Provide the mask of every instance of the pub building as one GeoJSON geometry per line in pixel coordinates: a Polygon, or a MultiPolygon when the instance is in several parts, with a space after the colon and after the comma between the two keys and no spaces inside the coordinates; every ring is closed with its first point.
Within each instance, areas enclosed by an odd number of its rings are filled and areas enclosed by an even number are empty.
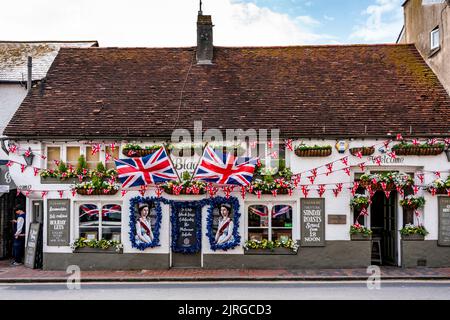
{"type": "Polygon", "coordinates": [[[450,97],[412,44],[263,47],[213,47],[212,19],[200,11],[198,17],[198,44],[191,48],[62,48],[48,72],[46,80],[31,90],[5,130],[14,152],[9,152],[10,174],[21,193],[26,196],[27,231],[40,222],[43,228],[42,253],[44,270],[63,270],[70,265],[79,265],[82,270],[121,269],[163,269],[181,267],[206,268],[327,268],[364,267],[374,264],[404,267],[450,267],[450,199],[448,195],[450,166],[449,141],[450,97]],[[206,151],[223,152],[238,156],[261,157],[250,187],[202,183],[192,177],[201,160],[207,140],[200,140],[194,148],[183,148],[170,140],[175,129],[184,129],[194,137],[194,121],[201,121],[201,134],[211,130],[225,134],[226,129],[255,130],[258,141],[248,138],[208,144],[206,151]],[[116,163],[113,159],[131,159],[137,167],[170,161],[175,170],[167,169],[164,176],[179,177],[185,182],[132,186],[136,179],[158,181],[162,175],[148,173],[132,176],[125,187],[115,178],[116,163]],[[29,165],[24,161],[30,156],[29,147],[34,157],[29,165]]]}

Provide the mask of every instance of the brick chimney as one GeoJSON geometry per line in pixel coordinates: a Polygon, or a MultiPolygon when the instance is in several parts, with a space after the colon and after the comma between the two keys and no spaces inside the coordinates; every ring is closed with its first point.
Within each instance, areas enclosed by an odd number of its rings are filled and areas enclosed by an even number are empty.
{"type": "Polygon", "coordinates": [[[203,15],[202,10],[200,4],[200,11],[198,12],[197,29],[197,50],[196,54],[197,64],[212,64],[213,56],[213,27],[212,20],[210,15],[203,15]]]}

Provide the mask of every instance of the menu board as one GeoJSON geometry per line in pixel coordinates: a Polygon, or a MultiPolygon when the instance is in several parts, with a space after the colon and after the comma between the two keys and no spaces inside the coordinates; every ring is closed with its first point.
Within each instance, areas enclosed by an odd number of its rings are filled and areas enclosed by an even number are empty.
{"type": "Polygon", "coordinates": [[[325,246],[325,200],[320,198],[313,199],[303,198],[301,201],[301,246],[308,247],[325,246]]]}
{"type": "Polygon", "coordinates": [[[37,250],[37,246],[39,238],[40,230],[40,223],[31,223],[30,225],[25,252],[25,259],[24,264],[26,267],[33,268],[35,267],[36,254],[37,250]]]}
{"type": "Polygon", "coordinates": [[[70,199],[49,199],[47,203],[47,246],[70,246],[70,199]]]}
{"type": "Polygon", "coordinates": [[[176,238],[174,252],[187,252],[194,253],[193,250],[197,251],[196,249],[200,247],[199,244],[197,225],[197,207],[187,206],[178,207],[175,213],[176,225],[176,230],[174,230],[176,238]]]}
{"type": "Polygon", "coordinates": [[[438,200],[439,222],[438,237],[438,245],[443,246],[450,246],[450,197],[439,197],[438,200]]]}

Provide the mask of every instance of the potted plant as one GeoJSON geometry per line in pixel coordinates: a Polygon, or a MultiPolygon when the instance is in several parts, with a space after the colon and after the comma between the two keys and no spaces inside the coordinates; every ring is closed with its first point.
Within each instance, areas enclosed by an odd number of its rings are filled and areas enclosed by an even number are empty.
{"type": "Polygon", "coordinates": [[[181,178],[182,181],[171,181],[164,183],[160,185],[165,192],[169,194],[173,194],[178,195],[183,194],[201,195],[206,194],[207,190],[207,185],[204,181],[192,180],[191,174],[185,170],[181,178]]]}
{"type": "Polygon", "coordinates": [[[359,194],[355,194],[355,195],[350,201],[350,207],[353,209],[360,211],[365,208],[369,208],[368,207],[370,203],[370,199],[368,195],[359,194]]]}
{"type": "Polygon", "coordinates": [[[245,254],[264,254],[287,255],[296,255],[298,251],[299,247],[298,242],[291,239],[284,239],[280,240],[270,241],[266,239],[258,240],[252,240],[254,239],[246,241],[243,247],[245,251],[245,254]]]}
{"type": "Polygon", "coordinates": [[[400,201],[400,205],[404,208],[407,209],[411,209],[416,210],[424,207],[425,203],[425,198],[421,196],[419,197],[417,197],[413,195],[409,195],[400,201]]]}
{"type": "Polygon", "coordinates": [[[85,238],[81,237],[82,238],[77,239],[71,244],[71,248],[73,252],[78,253],[123,253],[123,244],[118,241],[112,240],[107,240],[103,239],[99,240],[93,239],[89,240],[85,238]]]}
{"type": "Polygon", "coordinates": [[[439,155],[444,151],[445,145],[444,143],[439,143],[431,144],[427,143],[419,144],[415,144],[404,142],[400,142],[402,143],[397,144],[392,147],[392,151],[394,151],[398,155],[439,155]]]}
{"type": "Polygon", "coordinates": [[[350,232],[351,240],[356,241],[372,240],[371,239],[372,235],[372,231],[368,228],[359,224],[357,221],[356,223],[350,226],[350,232]]]}
{"type": "Polygon", "coordinates": [[[316,145],[312,146],[302,145],[300,145],[295,147],[295,154],[300,157],[323,157],[330,156],[332,153],[332,147],[331,145],[321,146],[316,145]]]}
{"type": "Polygon", "coordinates": [[[91,181],[79,183],[75,184],[74,188],[78,194],[83,195],[113,195],[117,193],[119,189],[118,185],[115,184],[113,180],[104,181],[102,177],[97,176],[93,175],[91,181]]]}
{"type": "Polygon", "coordinates": [[[364,156],[368,156],[372,155],[375,151],[375,149],[373,146],[369,146],[369,147],[364,146],[362,147],[354,147],[349,149],[350,153],[354,156],[356,156],[359,152],[364,156]]]}
{"type": "Polygon", "coordinates": [[[74,183],[77,179],[77,173],[76,169],[71,166],[68,167],[63,161],[60,161],[56,169],[42,170],[40,174],[42,183],[74,183]]]}
{"type": "Polygon", "coordinates": [[[406,224],[400,231],[400,232],[402,236],[402,240],[407,241],[423,241],[425,236],[429,233],[428,232],[423,225],[416,226],[412,224],[406,224]]]}

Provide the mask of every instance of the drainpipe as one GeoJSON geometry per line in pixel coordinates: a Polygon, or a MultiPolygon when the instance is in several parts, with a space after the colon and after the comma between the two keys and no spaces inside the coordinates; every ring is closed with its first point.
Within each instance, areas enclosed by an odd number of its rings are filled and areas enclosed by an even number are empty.
{"type": "Polygon", "coordinates": [[[32,84],[32,57],[30,56],[28,56],[28,65],[27,63],[28,70],[27,89],[28,94],[31,90],[32,84]]]}

